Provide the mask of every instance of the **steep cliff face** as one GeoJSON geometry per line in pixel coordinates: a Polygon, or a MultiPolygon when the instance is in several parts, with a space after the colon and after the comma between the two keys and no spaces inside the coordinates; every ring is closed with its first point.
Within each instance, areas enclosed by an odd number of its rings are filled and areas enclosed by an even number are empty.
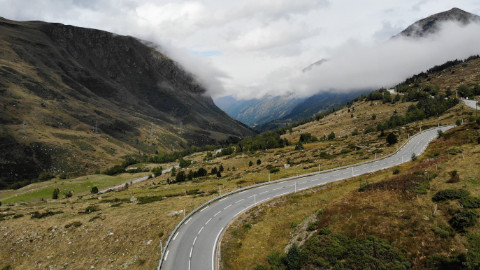
{"type": "Polygon", "coordinates": [[[241,138],[255,134],[248,127],[231,118],[217,107],[201,85],[174,61],[136,38],[117,35],[103,31],[41,22],[17,22],[0,18],[0,98],[2,105],[0,116],[1,127],[0,136],[10,143],[0,147],[22,153],[13,161],[0,154],[0,167],[12,173],[6,175],[2,172],[1,179],[9,182],[22,179],[16,169],[20,161],[32,158],[32,151],[18,149],[28,149],[34,142],[43,146],[39,149],[55,149],[55,156],[48,162],[33,162],[32,175],[45,171],[70,171],[90,170],[107,166],[124,154],[143,152],[149,153],[179,149],[191,145],[200,145],[228,139],[232,137],[241,138]]]}

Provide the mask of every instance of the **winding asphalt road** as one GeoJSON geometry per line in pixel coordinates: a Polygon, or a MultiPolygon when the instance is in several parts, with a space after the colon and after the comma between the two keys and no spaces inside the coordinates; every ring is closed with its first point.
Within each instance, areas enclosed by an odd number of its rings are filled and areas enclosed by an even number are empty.
{"type": "Polygon", "coordinates": [[[446,131],[454,126],[443,126],[426,130],[411,137],[407,143],[391,156],[372,161],[307,175],[279,180],[236,191],[215,199],[198,208],[189,215],[179,224],[170,237],[159,264],[158,269],[171,270],[215,270],[217,266],[217,253],[218,241],[221,234],[233,219],[253,206],[271,199],[306,189],[364,174],[388,168],[410,161],[413,153],[418,156],[425,150],[431,140],[437,137],[439,130],[446,131]]]}
{"type": "Polygon", "coordinates": [[[477,102],[476,100],[470,100],[462,99],[462,103],[463,102],[469,107],[475,110],[475,109],[480,110],[480,106],[476,106],[477,102]]]}

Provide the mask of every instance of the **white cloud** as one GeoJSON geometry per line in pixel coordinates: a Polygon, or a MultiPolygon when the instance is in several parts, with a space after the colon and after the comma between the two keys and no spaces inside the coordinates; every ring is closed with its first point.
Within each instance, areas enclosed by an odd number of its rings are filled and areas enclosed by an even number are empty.
{"type": "MultiPolygon", "coordinates": [[[[372,88],[381,85],[391,84],[409,75],[456,56],[445,47],[439,47],[434,43],[421,45],[433,47],[437,55],[431,55],[427,49],[423,56],[403,62],[396,55],[416,55],[417,45],[384,42],[389,37],[415,21],[432,14],[452,8],[452,4],[473,13],[480,13],[480,2],[476,0],[460,0],[453,2],[449,0],[405,0],[400,2],[392,0],[368,0],[362,1],[340,0],[247,0],[243,1],[213,0],[46,0],[39,1],[21,0],[0,0],[0,16],[15,20],[42,20],[100,29],[126,35],[130,35],[159,44],[174,59],[195,75],[211,94],[217,96],[231,94],[246,97],[257,97],[266,94],[278,95],[295,90],[304,95],[323,89],[337,89],[343,91],[360,87],[372,88]],[[309,74],[302,74],[300,70],[323,57],[331,60],[309,74]],[[386,67],[382,64],[387,60],[392,64],[386,67]],[[216,52],[211,54],[200,52],[216,52]]],[[[459,42],[456,46],[463,48],[469,44],[459,42]]]]}

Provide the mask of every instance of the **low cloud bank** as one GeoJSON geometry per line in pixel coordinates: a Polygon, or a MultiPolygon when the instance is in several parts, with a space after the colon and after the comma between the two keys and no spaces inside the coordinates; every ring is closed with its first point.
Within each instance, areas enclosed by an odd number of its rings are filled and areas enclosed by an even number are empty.
{"type": "Polygon", "coordinates": [[[370,89],[374,90],[383,87],[391,87],[403,81],[407,78],[437,65],[456,59],[464,59],[470,56],[480,54],[480,24],[472,24],[465,26],[450,22],[442,25],[438,33],[419,39],[400,37],[393,38],[388,41],[369,46],[357,42],[351,41],[332,51],[329,60],[319,65],[315,65],[303,72],[299,70],[294,71],[282,70],[272,75],[269,81],[278,82],[268,88],[275,89],[268,92],[275,93],[293,91],[299,96],[309,96],[321,92],[349,92],[370,89]]]}

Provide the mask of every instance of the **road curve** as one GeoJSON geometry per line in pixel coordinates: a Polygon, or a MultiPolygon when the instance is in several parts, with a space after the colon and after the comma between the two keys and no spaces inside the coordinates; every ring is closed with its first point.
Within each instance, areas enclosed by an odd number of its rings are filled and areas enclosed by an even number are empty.
{"type": "Polygon", "coordinates": [[[475,110],[480,110],[480,106],[476,106],[477,102],[475,99],[473,100],[462,99],[462,102],[466,104],[469,107],[475,110]]]}
{"type": "Polygon", "coordinates": [[[425,150],[431,140],[437,137],[439,130],[445,131],[455,126],[443,126],[429,129],[415,135],[394,154],[384,158],[372,161],[307,175],[279,180],[273,182],[239,190],[215,199],[203,205],[195,210],[182,221],[173,232],[168,241],[159,263],[158,270],[216,270],[216,263],[217,243],[220,236],[223,231],[233,219],[250,208],[265,201],[291,193],[360,175],[392,167],[411,160],[412,153],[418,156],[425,150]]]}

